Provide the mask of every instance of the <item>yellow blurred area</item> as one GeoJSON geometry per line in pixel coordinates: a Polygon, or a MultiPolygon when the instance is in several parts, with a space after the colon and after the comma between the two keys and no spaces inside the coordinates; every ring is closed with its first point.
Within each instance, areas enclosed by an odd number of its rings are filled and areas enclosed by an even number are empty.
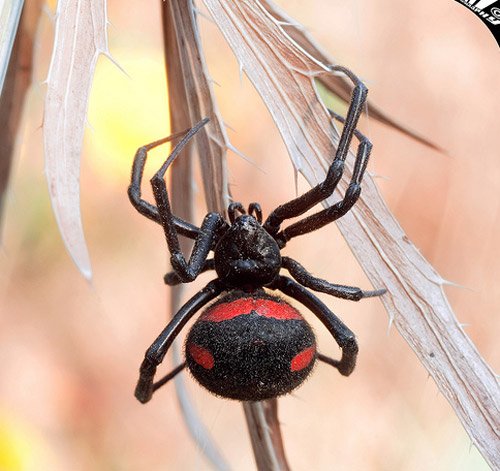
{"type": "Polygon", "coordinates": [[[57,4],[57,0],[46,0],[46,6],[51,12],[55,12],[57,4]]]}
{"type": "Polygon", "coordinates": [[[47,446],[47,442],[43,440],[39,432],[27,423],[23,421],[19,418],[0,410],[0,470],[5,471],[27,471],[45,469],[50,469],[54,464],[49,456],[50,452],[47,446]]]}
{"type": "Polygon", "coordinates": [[[87,136],[88,154],[90,162],[95,171],[101,173],[102,177],[114,181],[122,181],[130,174],[130,165],[135,149],[169,134],[168,98],[166,89],[165,70],[161,51],[155,50],[124,49],[112,51],[119,65],[115,64],[108,57],[100,56],[92,88],[88,119],[92,130],[87,136]]]}

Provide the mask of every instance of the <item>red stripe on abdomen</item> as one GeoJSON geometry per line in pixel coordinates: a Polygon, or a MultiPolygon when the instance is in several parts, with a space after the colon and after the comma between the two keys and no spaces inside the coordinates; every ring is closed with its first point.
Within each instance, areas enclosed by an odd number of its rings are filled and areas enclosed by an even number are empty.
{"type": "Polygon", "coordinates": [[[193,343],[189,343],[187,347],[188,353],[197,364],[201,366],[205,369],[209,370],[213,368],[215,363],[212,353],[208,350],[200,346],[193,343]]]}
{"type": "Polygon", "coordinates": [[[225,303],[220,303],[210,308],[201,315],[199,319],[203,321],[222,322],[233,318],[240,315],[250,314],[252,311],[260,315],[266,317],[284,320],[297,319],[303,319],[298,311],[286,302],[282,301],[281,302],[266,298],[241,298],[225,303]]]}
{"type": "Polygon", "coordinates": [[[299,371],[307,367],[311,362],[316,352],[315,346],[312,346],[303,350],[296,355],[291,361],[290,367],[291,371],[299,371]]]}

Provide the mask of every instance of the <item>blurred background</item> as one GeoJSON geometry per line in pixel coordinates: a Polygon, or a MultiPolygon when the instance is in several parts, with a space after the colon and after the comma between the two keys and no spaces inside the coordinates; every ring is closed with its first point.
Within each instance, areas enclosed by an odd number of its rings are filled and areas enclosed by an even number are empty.
{"type": "MultiPolygon", "coordinates": [[[[53,24],[47,15],[42,20],[36,54],[36,81],[29,94],[8,197],[0,262],[0,470],[188,470],[209,469],[209,465],[186,431],[172,385],[165,386],[146,407],[132,397],[139,365],[146,349],[167,322],[168,291],[161,280],[167,269],[167,249],[161,229],[135,212],[125,196],[132,159],[137,147],[167,134],[169,129],[158,2],[108,1],[110,50],[128,76],[104,57],[100,58],[92,92],[82,169],[82,207],[84,226],[95,274],[91,284],[82,278],[64,249],[51,210],[43,173],[42,124],[44,85],[53,36],[53,24]]],[[[443,277],[460,286],[445,289],[457,316],[491,368],[499,369],[500,293],[500,162],[496,134],[500,129],[496,113],[500,106],[498,47],[486,27],[464,7],[451,0],[400,2],[385,0],[318,0],[277,2],[305,26],[329,53],[364,79],[370,89],[370,99],[395,119],[447,150],[439,154],[366,117],[362,128],[375,144],[369,171],[376,175],[382,194],[412,241],[443,277]]],[[[375,299],[354,303],[324,297],[330,307],[356,332],[360,345],[359,367],[346,379],[321,363],[303,387],[278,402],[288,460],[293,470],[477,470],[488,469],[452,411],[414,355],[389,322],[380,302],[375,299]]],[[[245,77],[240,78],[238,65],[214,24],[202,16],[201,24],[205,49],[219,104],[232,143],[252,160],[228,153],[229,180],[234,198],[243,202],[260,201],[265,213],[296,195],[292,165],[265,108],[245,77]]],[[[254,470],[253,457],[240,404],[212,397],[184,373],[190,392],[203,420],[234,470],[254,470]]],[[[319,277],[369,289],[369,283],[335,227],[329,227],[289,244],[287,251],[319,277]]],[[[323,354],[338,355],[337,348],[322,327],[308,313],[323,354]]],[[[206,211],[199,181],[197,185],[197,224],[206,211]]],[[[186,290],[186,298],[211,278],[205,274],[186,290]]],[[[166,149],[155,154],[148,171],[157,168],[166,149]]],[[[299,180],[300,193],[307,187],[299,180]]]]}

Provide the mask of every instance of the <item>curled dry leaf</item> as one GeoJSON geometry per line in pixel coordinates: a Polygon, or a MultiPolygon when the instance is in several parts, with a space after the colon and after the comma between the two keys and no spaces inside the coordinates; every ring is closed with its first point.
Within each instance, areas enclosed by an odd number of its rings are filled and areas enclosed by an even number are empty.
{"type": "Polygon", "coordinates": [[[44,126],[45,168],[53,210],[65,244],[75,263],[86,278],[91,279],[91,265],[82,227],[79,202],[80,186],[79,181],[80,161],[89,95],[97,59],[100,53],[107,54],[106,19],[106,0],[82,0],[77,2],[68,0],[59,0],[57,7],[55,36],[52,56],[47,81],[47,90],[45,102],[44,126]]]}
{"type": "MultiPolygon", "coordinates": [[[[375,287],[387,287],[388,293],[381,298],[395,326],[415,352],[455,411],[474,443],[493,468],[500,467],[499,426],[499,388],[497,379],[458,323],[443,293],[443,280],[410,242],[387,208],[370,177],[365,176],[362,199],[351,212],[338,222],[340,229],[363,268],[375,287]]],[[[299,46],[258,0],[235,2],[228,0],[203,0],[246,73],[266,104],[284,140],[293,163],[312,186],[324,180],[328,163],[327,158],[332,158],[338,138],[325,108],[316,94],[314,79],[329,73],[326,65],[299,46]]]]}

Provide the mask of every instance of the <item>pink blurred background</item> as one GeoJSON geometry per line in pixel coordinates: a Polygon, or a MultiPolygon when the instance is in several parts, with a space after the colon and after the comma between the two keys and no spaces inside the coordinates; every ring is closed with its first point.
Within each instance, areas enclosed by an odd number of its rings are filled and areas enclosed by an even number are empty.
{"type": "MultiPolygon", "coordinates": [[[[95,275],[90,285],[79,274],[64,249],[52,215],[43,173],[41,122],[44,88],[39,82],[30,91],[9,197],[0,263],[0,469],[93,470],[209,469],[209,464],[186,432],[172,385],[165,386],[146,407],[132,397],[142,354],[167,322],[168,292],[161,279],[167,268],[167,253],[161,229],[134,212],[125,195],[132,158],[137,147],[168,133],[158,5],[108,0],[110,50],[129,76],[101,57],[92,94],[82,173],[82,212],[95,275]]],[[[499,369],[500,291],[497,282],[500,278],[500,164],[496,133],[500,131],[496,114],[500,106],[498,48],[491,34],[471,12],[452,0],[412,2],[387,1],[291,0],[278,2],[307,27],[319,43],[339,62],[360,75],[370,88],[370,99],[394,118],[446,149],[446,154],[435,152],[365,117],[363,128],[375,145],[369,172],[377,175],[382,194],[412,240],[443,277],[461,286],[445,290],[460,322],[493,369],[499,369]]],[[[358,368],[346,379],[320,364],[308,382],[291,396],[278,401],[288,459],[293,470],[474,470],[489,469],[414,354],[389,324],[378,299],[353,303],[323,298],[357,334],[361,348],[358,368]]],[[[285,150],[267,112],[245,77],[240,81],[238,65],[213,24],[200,17],[205,48],[219,103],[232,143],[253,160],[253,164],[232,153],[228,155],[229,180],[234,197],[246,203],[258,199],[266,213],[295,195],[293,171],[285,150]]],[[[240,404],[213,398],[185,375],[194,404],[234,470],[255,469],[240,404]]],[[[317,275],[335,282],[371,287],[334,226],[290,244],[287,251],[317,275]]],[[[45,78],[52,39],[52,24],[44,17],[37,54],[37,81],[45,78]]],[[[336,355],[336,347],[320,325],[309,315],[323,352],[336,355]]],[[[197,224],[206,211],[199,181],[197,224]]],[[[187,297],[211,277],[205,274],[185,291],[187,297]]],[[[158,167],[161,151],[150,168],[158,167]]]]}

